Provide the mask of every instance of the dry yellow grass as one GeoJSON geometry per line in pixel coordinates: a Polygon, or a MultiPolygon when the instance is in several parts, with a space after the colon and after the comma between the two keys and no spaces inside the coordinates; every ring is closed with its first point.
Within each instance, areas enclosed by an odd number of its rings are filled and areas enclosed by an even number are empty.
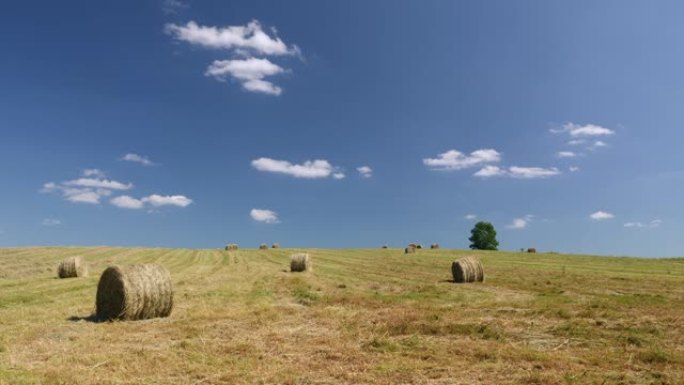
{"type": "Polygon", "coordinates": [[[684,377],[684,260],[654,260],[537,254],[435,250],[418,258],[406,258],[400,249],[344,250],[245,250],[238,253],[215,250],[102,248],[0,249],[0,384],[502,384],[624,384],[683,383],[684,377]],[[92,323],[86,319],[94,310],[98,276],[108,265],[158,262],[170,270],[175,290],[175,307],[171,317],[144,321],[92,323]],[[451,284],[450,262],[469,253],[481,258],[487,271],[487,283],[474,285],[451,284]],[[91,277],[75,280],[58,280],[53,267],[66,256],[80,254],[91,267],[91,277]],[[305,251],[316,257],[316,274],[289,274],[289,255],[305,251]]]}

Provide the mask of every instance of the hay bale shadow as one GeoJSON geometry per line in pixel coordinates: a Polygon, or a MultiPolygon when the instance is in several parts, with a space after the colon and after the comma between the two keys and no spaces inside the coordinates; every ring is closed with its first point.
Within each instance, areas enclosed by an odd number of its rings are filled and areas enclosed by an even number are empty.
{"type": "Polygon", "coordinates": [[[82,321],[94,323],[102,323],[107,321],[107,320],[100,318],[95,314],[92,314],[88,316],[72,316],[66,319],[69,321],[74,322],[80,322],[82,321]]]}

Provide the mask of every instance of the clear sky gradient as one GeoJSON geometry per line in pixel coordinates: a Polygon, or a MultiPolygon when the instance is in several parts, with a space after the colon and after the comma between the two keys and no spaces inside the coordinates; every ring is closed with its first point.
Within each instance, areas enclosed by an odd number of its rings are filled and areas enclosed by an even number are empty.
{"type": "Polygon", "coordinates": [[[279,242],[285,247],[401,247],[410,242],[437,243],[450,248],[468,248],[469,230],[478,219],[493,222],[502,248],[617,255],[684,256],[684,170],[682,153],[684,112],[684,3],[677,1],[523,1],[182,1],[4,1],[0,12],[0,246],[41,245],[124,245],[179,247],[220,247],[229,241],[251,248],[262,242],[279,242]]]}

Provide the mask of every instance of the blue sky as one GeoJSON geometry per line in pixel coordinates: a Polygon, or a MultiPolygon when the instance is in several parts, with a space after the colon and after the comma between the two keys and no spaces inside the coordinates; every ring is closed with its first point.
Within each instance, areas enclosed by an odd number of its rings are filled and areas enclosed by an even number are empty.
{"type": "Polygon", "coordinates": [[[684,31],[682,2],[592,1],[569,2],[553,1],[377,1],[373,2],[187,1],[182,0],[97,2],[85,1],[3,3],[0,17],[0,246],[37,245],[129,245],[179,247],[220,247],[228,241],[252,248],[263,242],[280,242],[283,246],[354,247],[402,246],[410,242],[439,243],[444,247],[467,248],[470,229],[478,219],[494,223],[502,250],[533,246],[540,250],[614,255],[681,256],[684,248],[682,143],[684,114],[684,31]]]}

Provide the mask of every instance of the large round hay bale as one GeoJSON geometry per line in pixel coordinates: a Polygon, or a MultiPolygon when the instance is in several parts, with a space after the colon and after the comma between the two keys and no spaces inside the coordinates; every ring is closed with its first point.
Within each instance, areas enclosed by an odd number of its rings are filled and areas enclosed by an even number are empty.
{"type": "Polygon", "coordinates": [[[58,269],[58,277],[61,278],[84,277],[88,275],[88,270],[87,265],[79,255],[74,257],[70,257],[60,262],[58,269]]]}
{"type": "Polygon", "coordinates": [[[430,248],[433,249],[438,249],[440,248],[439,244],[438,244],[434,243],[436,244],[431,244],[430,248]]]}
{"type": "Polygon", "coordinates": [[[96,300],[96,315],[98,319],[105,320],[119,319],[124,320],[137,320],[169,316],[173,307],[173,289],[169,271],[161,265],[153,264],[142,264],[126,266],[115,266],[107,268],[103,273],[98,284],[96,300]]]}
{"type": "Polygon", "coordinates": [[[421,249],[424,247],[420,244],[417,244],[416,247],[417,249],[421,249]]]}
{"type": "Polygon", "coordinates": [[[267,244],[263,244],[263,243],[259,245],[259,249],[262,250],[266,250],[268,249],[268,245],[267,244]]]}
{"type": "Polygon", "coordinates": [[[297,272],[312,271],[312,263],[309,254],[305,253],[298,253],[292,255],[290,265],[291,272],[297,272]]]}
{"type": "Polygon", "coordinates": [[[465,257],[452,262],[452,273],[454,282],[458,283],[479,282],[484,282],[484,270],[483,266],[479,260],[473,257],[465,257]]]}
{"type": "Polygon", "coordinates": [[[417,247],[413,244],[409,244],[405,249],[405,254],[417,253],[416,252],[417,247]]]}
{"type": "Polygon", "coordinates": [[[535,253],[537,252],[536,249],[537,248],[528,248],[527,251],[529,253],[535,253]]]}
{"type": "Polygon", "coordinates": [[[271,247],[274,249],[280,248],[280,245],[277,243],[273,243],[271,247]]]}
{"type": "Polygon", "coordinates": [[[238,245],[236,244],[229,244],[225,246],[225,250],[228,251],[233,251],[238,250],[238,245]]]}

